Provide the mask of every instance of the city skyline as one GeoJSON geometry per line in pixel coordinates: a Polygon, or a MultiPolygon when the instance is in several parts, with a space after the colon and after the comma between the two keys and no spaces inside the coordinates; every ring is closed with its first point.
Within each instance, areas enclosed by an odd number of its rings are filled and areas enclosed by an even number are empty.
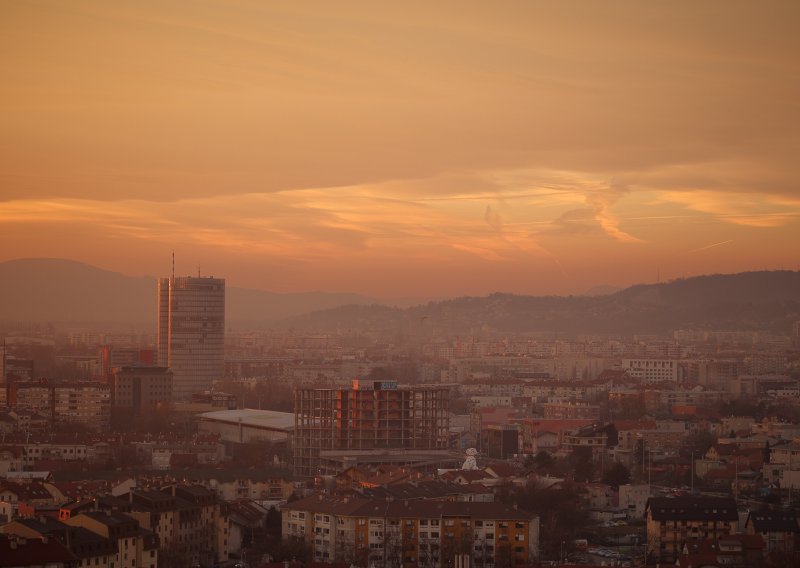
{"type": "Polygon", "coordinates": [[[795,156],[800,145],[800,41],[792,27],[800,13],[796,2],[680,4],[533,2],[377,5],[359,2],[270,4],[205,0],[190,5],[175,0],[152,5],[83,1],[60,5],[8,1],[0,8],[5,82],[0,106],[0,235],[5,243],[0,261],[30,257],[68,258],[132,276],[165,274],[174,249],[180,274],[223,274],[230,285],[279,292],[319,290],[356,292],[380,298],[482,295],[497,291],[525,294],[578,294],[603,283],[619,287],[701,274],[800,268],[800,198],[795,156]]]}

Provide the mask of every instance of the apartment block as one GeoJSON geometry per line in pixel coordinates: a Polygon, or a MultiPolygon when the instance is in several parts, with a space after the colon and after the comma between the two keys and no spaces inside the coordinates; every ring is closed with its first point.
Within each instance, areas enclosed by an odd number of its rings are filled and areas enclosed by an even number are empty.
{"type": "Polygon", "coordinates": [[[472,566],[484,567],[530,563],[538,557],[539,519],[535,515],[492,502],[470,502],[418,500],[390,501],[360,498],[337,497],[318,494],[287,504],[282,509],[283,539],[301,539],[312,546],[314,560],[348,562],[366,565],[415,567],[424,566],[436,568],[470,562],[472,566]]]}
{"type": "Polygon", "coordinates": [[[646,383],[657,383],[666,381],[674,383],[677,383],[679,379],[679,361],[674,359],[622,359],[622,369],[628,373],[631,377],[639,379],[646,383]]]}
{"type": "Polygon", "coordinates": [[[160,543],[162,557],[166,560],[171,556],[191,559],[191,565],[214,565],[228,560],[228,520],[225,508],[218,500],[214,492],[199,485],[175,485],[162,490],[144,489],[134,489],[120,498],[129,502],[130,510],[129,515],[137,520],[142,526],[156,534],[160,543]]]}
{"type": "Polygon", "coordinates": [[[117,370],[113,375],[113,393],[115,410],[121,410],[137,416],[154,411],[170,402],[172,398],[172,390],[173,372],[167,367],[125,366],[117,370]]]}
{"type": "Polygon", "coordinates": [[[648,558],[658,562],[674,563],[687,539],[707,539],[716,540],[724,536],[736,534],[739,520],[736,502],[732,498],[698,497],[689,496],[674,498],[653,498],[648,501],[646,508],[647,552],[648,558]]]}

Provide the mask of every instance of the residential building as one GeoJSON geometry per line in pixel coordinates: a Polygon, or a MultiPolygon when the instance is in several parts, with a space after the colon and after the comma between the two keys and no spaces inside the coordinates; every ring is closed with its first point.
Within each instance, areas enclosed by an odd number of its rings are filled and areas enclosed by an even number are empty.
{"type": "Polygon", "coordinates": [[[172,399],[173,373],[168,367],[123,366],[114,372],[112,380],[113,390],[113,402],[115,413],[127,413],[132,417],[141,416],[166,407],[172,399]]]}
{"type": "Polygon", "coordinates": [[[38,539],[43,540],[54,539],[69,549],[78,558],[78,566],[105,568],[112,568],[112,563],[117,554],[116,543],[82,527],[74,527],[49,517],[43,516],[39,518],[19,518],[0,526],[0,533],[31,539],[38,539]]]}
{"type": "Polygon", "coordinates": [[[587,403],[570,401],[551,401],[543,404],[543,413],[545,419],[556,419],[560,420],[567,419],[595,419],[599,418],[601,408],[597,405],[592,405],[587,403]]]}
{"type": "Polygon", "coordinates": [[[116,550],[108,566],[115,568],[156,568],[158,564],[158,539],[151,531],[142,529],[138,521],[129,515],[120,512],[112,511],[106,513],[95,511],[85,511],[62,522],[73,527],[82,527],[110,541],[116,550]]]}
{"type": "Polygon", "coordinates": [[[679,361],[674,359],[622,359],[622,369],[628,373],[631,377],[639,379],[646,383],[657,383],[665,381],[677,383],[679,379],[679,361]]]}
{"type": "Polygon", "coordinates": [[[481,431],[481,441],[480,446],[482,450],[489,458],[498,459],[508,459],[513,457],[519,453],[519,429],[517,425],[503,424],[490,424],[481,431]]]}
{"type": "Polygon", "coordinates": [[[62,424],[66,423],[79,424],[93,430],[106,430],[110,424],[111,406],[111,390],[109,385],[95,382],[64,382],[52,384],[52,416],[55,424],[62,424]]]}
{"type": "Polygon", "coordinates": [[[228,560],[228,523],[226,510],[218,500],[214,492],[199,485],[173,485],[162,490],[144,489],[133,489],[126,495],[120,496],[123,501],[127,500],[130,507],[129,515],[137,520],[141,526],[152,531],[158,538],[160,545],[160,554],[164,559],[175,558],[189,559],[191,565],[214,565],[228,560]]]}
{"type": "Polygon", "coordinates": [[[799,520],[800,512],[793,510],[771,509],[750,510],[745,526],[746,534],[760,535],[764,541],[767,553],[775,553],[787,559],[792,559],[796,566],[800,559],[800,525],[799,520]]]}
{"type": "Polygon", "coordinates": [[[27,410],[45,415],[55,424],[79,424],[92,429],[103,429],[108,427],[110,419],[111,393],[109,385],[91,381],[65,381],[55,382],[43,379],[39,380],[15,382],[9,385],[9,406],[19,410],[27,410]]]}
{"type": "Polygon", "coordinates": [[[736,534],[739,520],[736,502],[730,498],[684,496],[675,498],[653,498],[648,501],[646,508],[647,558],[660,562],[674,563],[680,553],[685,542],[691,538],[696,538],[716,540],[723,536],[736,534]]]}
{"type": "Polygon", "coordinates": [[[317,494],[282,506],[283,539],[301,539],[312,546],[314,560],[324,562],[337,561],[362,563],[377,566],[429,567],[436,568],[470,561],[472,566],[483,567],[505,564],[530,563],[538,557],[539,519],[536,515],[493,502],[433,501],[419,499],[411,500],[386,500],[340,497],[317,494]]]}
{"type": "Polygon", "coordinates": [[[618,495],[618,506],[627,510],[629,519],[643,519],[645,515],[645,511],[647,502],[650,497],[650,485],[646,484],[627,484],[619,486],[618,495]]]}

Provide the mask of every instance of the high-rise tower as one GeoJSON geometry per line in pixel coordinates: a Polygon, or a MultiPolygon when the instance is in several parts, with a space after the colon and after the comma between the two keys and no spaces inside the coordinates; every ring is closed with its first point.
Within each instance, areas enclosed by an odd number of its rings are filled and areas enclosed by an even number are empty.
{"type": "Polygon", "coordinates": [[[211,277],[173,277],[161,278],[158,283],[158,365],[171,368],[173,375],[173,394],[176,399],[187,399],[193,393],[210,388],[212,381],[222,378],[224,373],[225,287],[225,280],[211,277]]]}

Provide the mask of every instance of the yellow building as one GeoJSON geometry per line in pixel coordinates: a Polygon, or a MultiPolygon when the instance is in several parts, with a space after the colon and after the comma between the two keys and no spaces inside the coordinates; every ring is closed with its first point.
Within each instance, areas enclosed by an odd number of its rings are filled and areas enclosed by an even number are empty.
{"type": "Polygon", "coordinates": [[[158,539],[152,532],[141,528],[137,520],[128,515],[119,512],[105,513],[92,511],[81,513],[64,521],[68,525],[76,527],[82,527],[116,544],[116,552],[109,557],[109,567],[114,568],[156,568],[158,564],[158,539]]]}
{"type": "Polygon", "coordinates": [[[654,498],[649,500],[646,506],[647,536],[647,560],[674,563],[687,539],[710,539],[715,541],[724,535],[736,534],[739,519],[736,503],[733,499],[727,498],[689,496],[674,498],[654,498]]]}

